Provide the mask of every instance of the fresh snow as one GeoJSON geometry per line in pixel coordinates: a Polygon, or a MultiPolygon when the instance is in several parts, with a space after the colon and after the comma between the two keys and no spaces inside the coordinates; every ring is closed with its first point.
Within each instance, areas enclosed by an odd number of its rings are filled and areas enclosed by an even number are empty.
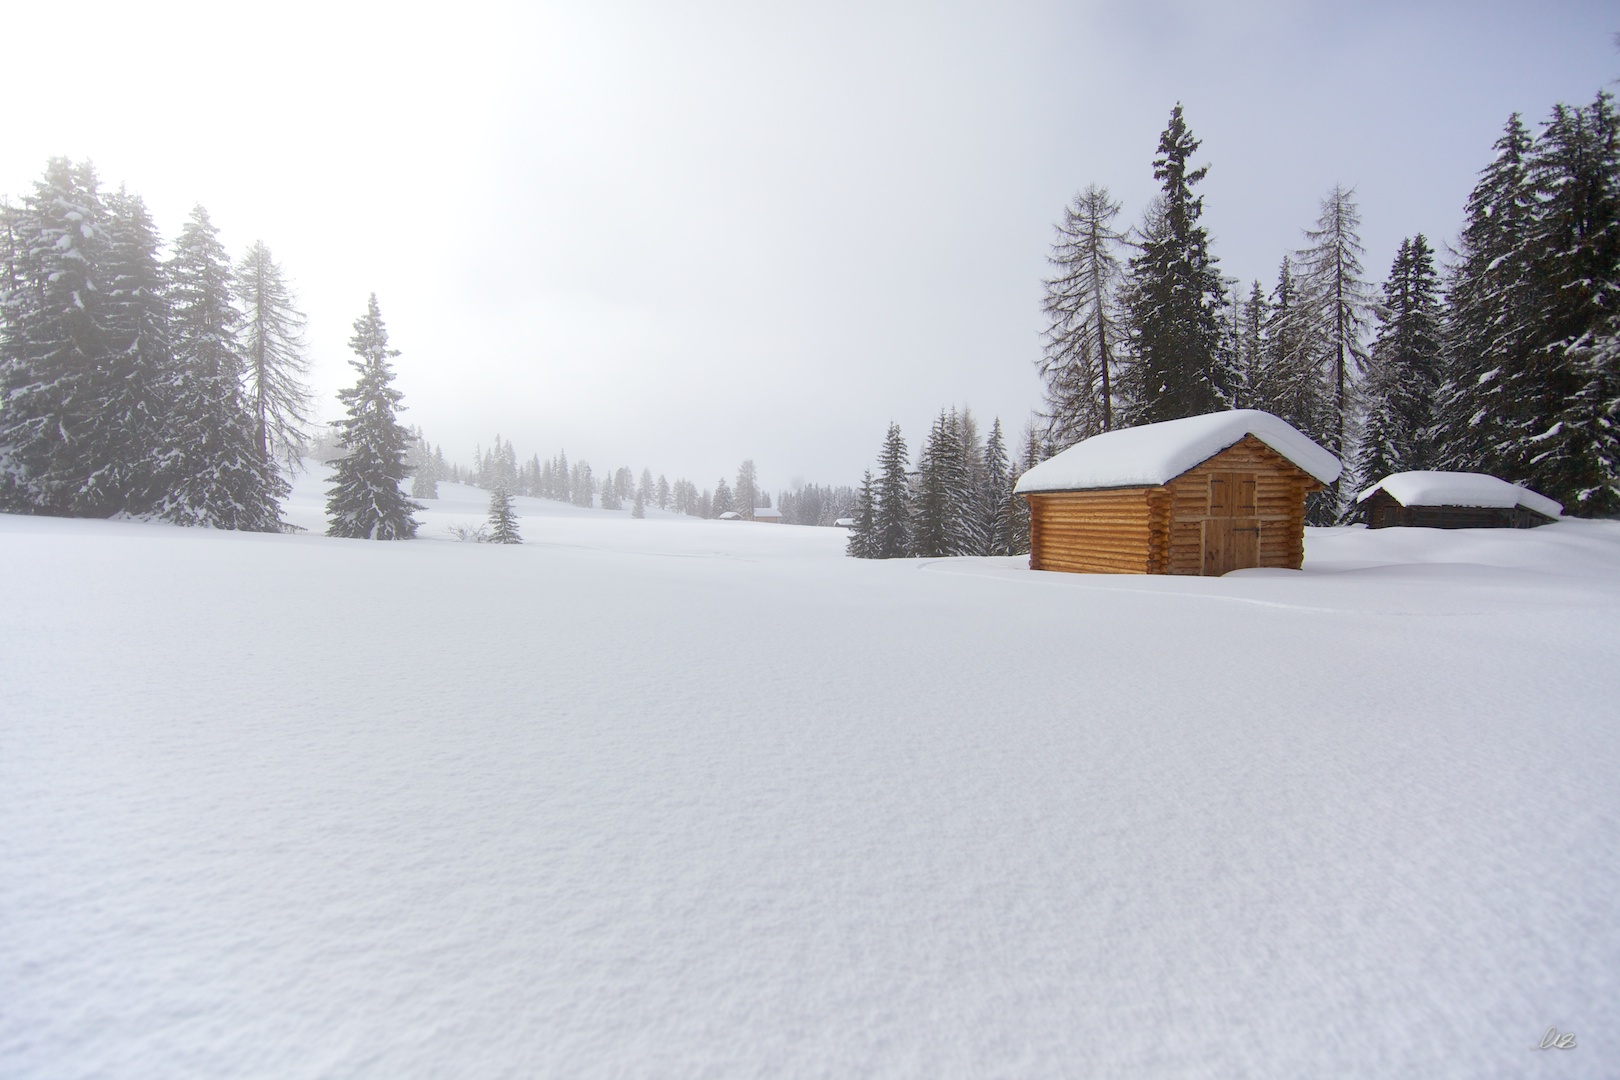
{"type": "Polygon", "coordinates": [[[1339,459],[1282,419],[1259,410],[1235,410],[1110,431],[1088,438],[1023,473],[1014,490],[1018,493],[1161,485],[1251,435],[1324,484],[1332,484],[1342,471],[1339,459]]]}
{"type": "Polygon", "coordinates": [[[865,561],[843,557],[844,529],[752,527],[515,499],[524,546],[453,543],[449,529],[484,521],[488,493],[442,482],[416,541],[382,543],[321,537],[322,476],[300,478],[288,516],[312,531],[291,537],[0,515],[0,1023],[0,1075],[12,1080],[105,1077],[1599,1077],[1620,1075],[1620,724],[1620,523],[1565,520],[1535,530],[1309,529],[1304,572],[1248,569],[1219,579],[1035,574],[1016,557],[865,561]],[[1575,1050],[1534,1050],[1549,1027],[1577,1035],[1575,1050]]]}
{"type": "Polygon", "coordinates": [[[1379,490],[1383,490],[1403,506],[1453,506],[1495,508],[1525,507],[1548,517],[1557,518],[1562,515],[1563,504],[1526,488],[1487,474],[1467,472],[1409,471],[1390,475],[1359,493],[1356,502],[1363,502],[1379,490]]]}

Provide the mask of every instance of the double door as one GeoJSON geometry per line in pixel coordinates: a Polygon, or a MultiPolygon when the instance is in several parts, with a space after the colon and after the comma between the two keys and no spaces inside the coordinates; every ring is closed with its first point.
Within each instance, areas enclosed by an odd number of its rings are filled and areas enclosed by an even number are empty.
{"type": "Polygon", "coordinates": [[[1260,522],[1256,514],[1256,474],[1241,472],[1216,472],[1209,475],[1209,511],[1204,523],[1203,544],[1203,575],[1219,576],[1232,570],[1260,566],[1260,522]]]}

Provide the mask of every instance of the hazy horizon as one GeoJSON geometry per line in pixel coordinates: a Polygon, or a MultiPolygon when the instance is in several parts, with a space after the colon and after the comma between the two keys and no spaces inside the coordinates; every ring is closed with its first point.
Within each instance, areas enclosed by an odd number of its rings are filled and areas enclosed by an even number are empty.
{"type": "MultiPolygon", "coordinates": [[[[1442,252],[1461,224],[1463,203],[1511,111],[1535,127],[1556,102],[1586,103],[1620,73],[1614,12],[1604,5],[1272,5],[1202,10],[1193,5],[827,6],[792,13],[732,5],[459,6],[453,19],[291,5],[269,26],[181,4],[143,12],[91,6],[64,49],[13,50],[3,70],[14,85],[46,88],[11,120],[0,153],[0,197],[24,194],[53,154],[92,159],[105,186],[140,193],[171,240],[195,202],[207,207],[233,254],[262,238],[294,281],[308,324],[319,417],[336,417],[352,323],[375,291],[389,327],[409,422],[463,464],[499,432],[525,457],[565,450],[601,472],[626,465],[709,486],[751,457],[772,494],[794,480],[855,484],[892,418],[915,448],[940,407],[960,404],[1016,433],[1039,402],[1040,292],[1053,223],[1074,193],[1091,182],[1109,186],[1133,223],[1154,191],[1150,161],[1172,104],[1181,101],[1210,173],[1200,192],[1223,272],[1267,285],[1334,183],[1357,188],[1368,281],[1380,282],[1402,237],[1423,231],[1442,252]]],[[[15,41],[56,42],[61,34],[36,11],[10,16],[15,41]]]]}

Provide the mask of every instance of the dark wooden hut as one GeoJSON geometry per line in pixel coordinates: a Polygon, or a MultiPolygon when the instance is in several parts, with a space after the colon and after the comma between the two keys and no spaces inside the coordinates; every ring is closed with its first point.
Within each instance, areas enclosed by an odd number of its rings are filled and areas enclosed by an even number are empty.
{"type": "Polygon", "coordinates": [[[1562,517],[1562,504],[1528,489],[1487,474],[1460,472],[1416,471],[1392,474],[1359,493],[1357,516],[1371,528],[1400,527],[1457,528],[1529,528],[1549,523],[1562,517]]]}
{"type": "Polygon", "coordinates": [[[1239,410],[1113,431],[1083,441],[1023,474],[1015,490],[1030,504],[1031,569],[1092,573],[1149,573],[1214,576],[1245,567],[1300,568],[1303,561],[1304,497],[1337,479],[1342,467],[1332,454],[1277,417],[1254,410],[1239,410]]]}

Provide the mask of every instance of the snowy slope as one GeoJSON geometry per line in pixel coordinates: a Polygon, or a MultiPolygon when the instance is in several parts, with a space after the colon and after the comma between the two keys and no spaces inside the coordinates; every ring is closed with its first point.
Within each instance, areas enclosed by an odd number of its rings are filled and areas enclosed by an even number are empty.
{"type": "MultiPolygon", "coordinates": [[[[215,534],[152,525],[0,517],[0,1077],[918,1076],[1593,1077],[1620,1075],[1620,730],[1620,525],[1569,521],[1530,531],[1312,530],[1305,573],[1249,570],[1217,580],[1041,575],[999,559],[860,561],[841,558],[843,530],[648,518],[520,500],[524,547],[215,534]],[[1579,1037],[1571,1051],[1532,1050],[1550,1024],[1579,1037]]],[[[484,495],[445,484],[423,537],[483,518],[484,495]]],[[[298,519],[318,525],[319,485],[300,482],[298,519]]]]}

